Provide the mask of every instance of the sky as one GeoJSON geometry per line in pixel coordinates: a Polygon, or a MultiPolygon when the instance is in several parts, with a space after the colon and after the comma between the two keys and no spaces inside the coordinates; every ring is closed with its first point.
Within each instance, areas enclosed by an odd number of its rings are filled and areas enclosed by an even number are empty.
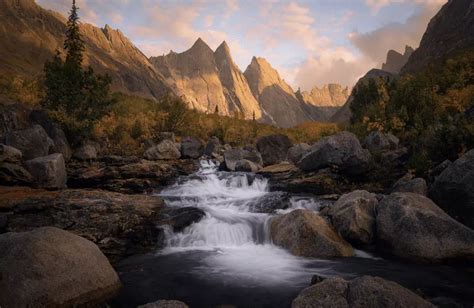
{"type": "MultiPolygon", "coordinates": [[[[295,1],[273,0],[77,0],[81,20],[102,27],[106,24],[119,29],[139,48],[148,56],[166,55],[171,50],[178,52],[188,50],[199,36],[214,50],[224,39],[228,44],[235,62],[243,72],[254,56],[266,58],[295,90],[299,88],[306,90],[329,83],[337,83],[350,87],[371,68],[380,68],[385,59],[388,50],[393,49],[403,53],[406,44],[416,48],[430,20],[448,0],[307,0],[295,1]]],[[[72,0],[35,0],[43,7],[67,14],[72,0]]]]}

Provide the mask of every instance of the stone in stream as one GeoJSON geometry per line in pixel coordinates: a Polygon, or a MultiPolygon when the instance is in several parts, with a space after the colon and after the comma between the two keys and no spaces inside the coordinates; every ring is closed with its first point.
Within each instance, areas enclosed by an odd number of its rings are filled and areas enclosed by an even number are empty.
{"type": "Polygon", "coordinates": [[[83,238],[63,230],[51,227],[45,227],[26,232],[17,233],[13,232],[0,235],[0,306],[5,307],[74,307],[84,305],[101,303],[116,294],[121,286],[119,278],[107,259],[95,244],[83,238]]]}
{"type": "Polygon", "coordinates": [[[287,152],[288,160],[294,164],[297,164],[298,162],[306,152],[311,146],[306,143],[302,143],[295,145],[288,149],[288,154],[287,152]]]}
{"type": "Polygon", "coordinates": [[[375,215],[378,202],[376,195],[363,190],[357,190],[342,196],[331,206],[329,208],[326,214],[330,219],[334,227],[345,240],[356,246],[366,246],[372,244],[375,236],[375,215]]]}
{"type": "Polygon", "coordinates": [[[338,307],[362,308],[371,307],[376,308],[380,307],[393,308],[405,307],[422,308],[434,308],[435,306],[411,291],[394,282],[377,277],[367,276],[362,276],[349,281],[343,279],[338,277],[328,278],[323,281],[305,289],[295,298],[292,304],[292,308],[333,308],[338,307]]]}
{"type": "Polygon", "coordinates": [[[224,152],[224,164],[227,169],[231,171],[236,171],[236,166],[239,161],[243,160],[247,160],[253,163],[257,166],[262,166],[262,158],[260,154],[256,151],[251,151],[244,149],[237,148],[235,149],[231,149],[224,152]]]}
{"type": "Polygon", "coordinates": [[[313,257],[321,257],[325,258],[345,256],[353,256],[354,252],[352,248],[329,224],[325,219],[316,213],[310,210],[303,210],[299,209],[284,215],[278,216],[272,219],[270,223],[270,235],[273,242],[277,245],[287,249],[293,254],[298,256],[313,257]]]}
{"type": "Polygon", "coordinates": [[[429,192],[430,198],[451,216],[470,228],[474,228],[474,150],[473,148],[453,163],[447,166],[441,174],[436,179],[429,192]]]}
{"type": "Polygon", "coordinates": [[[238,160],[235,165],[235,171],[246,172],[256,172],[259,170],[259,166],[252,162],[252,161],[245,159],[240,159],[242,160],[238,160]]]}
{"type": "Polygon", "coordinates": [[[190,136],[188,136],[183,139],[181,143],[181,154],[183,158],[190,158],[195,159],[201,157],[204,153],[204,145],[202,141],[198,138],[190,136]]]}
{"type": "Polygon", "coordinates": [[[201,220],[207,214],[202,210],[195,207],[179,207],[177,208],[173,208],[165,209],[162,214],[162,219],[157,223],[160,225],[170,225],[173,229],[174,232],[180,232],[184,230],[184,229],[192,224],[197,222],[201,220]]]}
{"type": "Polygon", "coordinates": [[[441,262],[455,259],[474,260],[474,231],[453,219],[428,198],[419,194],[409,193],[394,193],[381,199],[377,208],[376,225],[377,248],[388,254],[405,259],[418,262],[441,262]]]}
{"type": "Polygon", "coordinates": [[[257,148],[261,155],[263,160],[263,166],[273,165],[287,160],[288,149],[293,145],[290,140],[287,136],[279,134],[262,137],[258,139],[256,144],[257,148]]]}

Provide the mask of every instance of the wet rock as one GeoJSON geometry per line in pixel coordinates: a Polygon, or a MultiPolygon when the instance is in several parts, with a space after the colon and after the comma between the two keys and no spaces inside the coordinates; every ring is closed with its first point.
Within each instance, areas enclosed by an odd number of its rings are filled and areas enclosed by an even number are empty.
{"type": "Polygon", "coordinates": [[[152,147],[145,151],[144,158],[151,160],[164,160],[179,159],[181,156],[180,150],[178,149],[173,141],[167,139],[162,141],[157,145],[152,147]]]}
{"type": "Polygon", "coordinates": [[[328,210],[327,215],[331,220],[332,224],[342,237],[350,243],[356,246],[366,246],[373,243],[375,232],[375,213],[378,202],[376,195],[362,190],[358,190],[341,196],[328,210]]]}
{"type": "Polygon", "coordinates": [[[24,168],[20,165],[9,163],[2,162],[0,165],[0,182],[3,185],[28,185],[33,182],[33,178],[31,174],[24,168]]]}
{"type": "Polygon", "coordinates": [[[204,155],[206,155],[212,157],[213,157],[221,153],[217,153],[221,151],[221,144],[219,138],[215,136],[212,136],[208,141],[204,150],[204,155]]]}
{"type": "Polygon", "coordinates": [[[44,227],[29,232],[13,233],[7,233],[0,235],[0,271],[2,275],[0,282],[0,305],[7,307],[29,307],[78,306],[90,303],[100,303],[117,293],[121,285],[119,278],[107,259],[95,244],[81,237],[59,229],[50,227],[44,227]]]}
{"type": "Polygon", "coordinates": [[[63,158],[62,154],[56,153],[44,157],[40,157],[30,160],[26,161],[25,164],[28,170],[33,177],[35,185],[42,188],[54,189],[65,188],[67,180],[67,176],[64,158],[63,158]]]}
{"type": "Polygon", "coordinates": [[[279,134],[262,137],[258,139],[256,144],[257,148],[261,155],[263,160],[263,166],[273,165],[287,160],[287,156],[288,150],[292,145],[291,141],[287,136],[279,134]]]}
{"type": "Polygon", "coordinates": [[[202,218],[206,216],[206,213],[202,210],[198,208],[194,207],[184,207],[180,208],[170,208],[163,211],[162,216],[163,218],[157,223],[160,225],[170,225],[173,229],[174,232],[181,232],[187,227],[194,223],[199,222],[202,218]]]}
{"type": "Polygon", "coordinates": [[[354,134],[347,132],[341,132],[339,134],[323,138],[309,149],[297,164],[299,168],[305,171],[309,171],[321,169],[326,167],[335,166],[342,172],[349,174],[361,174],[367,170],[370,155],[368,151],[362,148],[357,138],[354,134]]]}
{"type": "Polygon", "coordinates": [[[354,252],[351,246],[345,240],[341,238],[333,228],[328,224],[326,220],[317,214],[309,210],[296,210],[286,214],[273,218],[270,224],[270,232],[273,242],[277,245],[287,249],[293,254],[298,256],[313,257],[321,257],[325,258],[341,256],[352,256],[354,252]]]}
{"type": "Polygon", "coordinates": [[[365,148],[366,148],[372,152],[380,152],[384,150],[394,150],[398,148],[399,143],[399,139],[395,136],[389,133],[383,133],[379,131],[373,131],[365,138],[364,143],[365,148]]]}
{"type": "Polygon", "coordinates": [[[183,158],[190,158],[194,159],[198,158],[202,156],[204,152],[204,146],[203,142],[199,139],[195,137],[186,137],[182,140],[181,145],[181,154],[183,158]]]}
{"type": "Polygon", "coordinates": [[[228,150],[224,152],[224,164],[227,169],[228,170],[232,171],[236,171],[236,165],[238,161],[243,160],[247,160],[253,163],[258,166],[262,166],[262,158],[258,152],[254,151],[250,151],[242,149],[237,148],[235,149],[228,150]]]}
{"type": "Polygon", "coordinates": [[[31,127],[23,130],[11,131],[6,133],[5,138],[5,144],[16,148],[21,151],[25,160],[33,159],[37,157],[40,157],[48,155],[54,146],[54,142],[52,140],[47,134],[43,127],[39,125],[35,125],[31,127]]]}
{"type": "Polygon", "coordinates": [[[141,305],[136,308],[188,308],[188,306],[184,303],[180,301],[174,300],[161,300],[143,305],[141,305]]]}
{"type": "Polygon", "coordinates": [[[13,163],[18,163],[21,161],[22,157],[22,152],[19,150],[11,146],[0,144],[0,162],[13,163]]]}
{"type": "Polygon", "coordinates": [[[288,154],[287,152],[288,160],[294,164],[297,164],[298,162],[303,156],[310,147],[311,146],[305,143],[301,143],[296,145],[295,145],[288,149],[288,154]]]}
{"type": "Polygon", "coordinates": [[[85,161],[96,160],[98,156],[97,152],[97,148],[93,144],[87,143],[82,145],[74,151],[73,156],[76,159],[81,161],[85,161]]]}
{"type": "Polygon", "coordinates": [[[419,262],[440,262],[455,259],[462,259],[469,260],[474,259],[474,231],[454,220],[429,199],[421,195],[412,193],[393,193],[381,200],[377,208],[376,224],[377,236],[377,248],[386,253],[401,258],[419,262]]]}
{"type": "Polygon", "coordinates": [[[390,308],[407,307],[432,308],[436,307],[411,291],[393,282],[378,277],[364,276],[348,281],[338,277],[329,278],[308,288],[304,289],[292,303],[292,308],[312,307],[316,308],[335,307],[352,307],[356,308],[377,307],[386,307],[390,308]]]}
{"type": "Polygon", "coordinates": [[[5,231],[14,232],[28,231],[38,227],[52,226],[67,230],[94,242],[113,261],[135,254],[147,252],[163,244],[162,231],[156,227],[156,223],[161,219],[161,212],[164,207],[162,199],[154,196],[121,194],[99,190],[79,190],[69,189],[57,191],[49,191],[19,187],[0,187],[0,212],[10,211],[5,231]]]}
{"type": "Polygon", "coordinates": [[[471,228],[474,228],[474,148],[466,153],[443,171],[436,179],[429,192],[430,198],[451,216],[462,223],[471,228]]]}
{"type": "Polygon", "coordinates": [[[324,281],[327,278],[317,275],[313,275],[311,279],[311,283],[309,284],[314,285],[324,281]]]}
{"type": "Polygon", "coordinates": [[[283,192],[271,192],[266,194],[261,197],[249,202],[249,208],[251,212],[262,213],[274,213],[278,210],[283,210],[289,208],[290,204],[290,194],[283,192]]]}
{"type": "Polygon", "coordinates": [[[238,160],[235,165],[235,171],[244,172],[256,172],[259,170],[259,166],[258,166],[254,163],[246,159],[240,159],[242,160],[238,160]]]}
{"type": "Polygon", "coordinates": [[[404,177],[403,177],[395,183],[392,189],[392,192],[410,192],[415,193],[426,196],[428,191],[428,187],[426,181],[422,178],[418,178],[408,179],[404,177]]]}

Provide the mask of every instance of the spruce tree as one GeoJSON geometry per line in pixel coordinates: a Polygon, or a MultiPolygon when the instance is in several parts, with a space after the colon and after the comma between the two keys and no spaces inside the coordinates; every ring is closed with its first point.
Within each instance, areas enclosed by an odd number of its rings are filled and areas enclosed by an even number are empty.
{"type": "Polygon", "coordinates": [[[72,142],[91,137],[92,130],[96,122],[106,114],[114,101],[110,95],[111,78],[107,75],[96,75],[91,67],[85,69],[81,66],[84,58],[85,45],[80,32],[80,23],[78,13],[78,8],[73,0],[69,18],[67,23],[66,38],[64,45],[66,55],[64,61],[59,50],[51,61],[46,61],[44,68],[44,84],[46,89],[43,105],[54,119],[62,125],[72,142]]]}

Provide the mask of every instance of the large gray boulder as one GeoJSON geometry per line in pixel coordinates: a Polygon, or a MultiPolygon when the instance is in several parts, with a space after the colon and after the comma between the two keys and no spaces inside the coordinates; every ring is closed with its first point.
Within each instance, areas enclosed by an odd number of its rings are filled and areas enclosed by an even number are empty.
{"type": "Polygon", "coordinates": [[[351,256],[355,253],[352,248],[328,223],[325,219],[312,211],[308,210],[295,210],[290,213],[273,218],[270,224],[270,233],[272,241],[277,245],[287,249],[293,254],[298,256],[313,257],[321,257],[325,258],[351,256]]]}
{"type": "Polygon", "coordinates": [[[36,158],[25,162],[26,167],[33,177],[36,186],[43,188],[53,189],[66,188],[67,176],[64,158],[61,153],[56,153],[47,156],[41,157],[36,158]]]}
{"type": "Polygon", "coordinates": [[[89,303],[100,303],[114,295],[119,289],[121,284],[118,276],[107,259],[95,244],[83,238],[63,230],[51,227],[44,227],[21,233],[11,232],[0,235],[0,272],[2,276],[0,280],[0,306],[5,307],[72,307],[85,305],[89,303]]]}
{"type": "Polygon", "coordinates": [[[329,209],[326,215],[330,218],[332,224],[342,237],[350,243],[357,246],[364,246],[372,244],[375,236],[375,215],[378,202],[376,195],[363,190],[358,190],[341,196],[329,209]]]}
{"type": "Polygon", "coordinates": [[[238,161],[237,161],[235,165],[235,171],[246,172],[256,172],[260,169],[259,166],[254,163],[253,162],[246,159],[242,159],[238,161]]]}
{"type": "Polygon", "coordinates": [[[365,148],[366,148],[372,152],[380,152],[384,150],[397,150],[399,143],[399,139],[392,134],[388,133],[383,133],[379,131],[373,131],[365,138],[364,143],[365,148]]]}
{"type": "Polygon", "coordinates": [[[181,153],[179,149],[178,149],[173,141],[167,139],[162,141],[157,145],[152,147],[145,151],[144,158],[150,160],[167,160],[178,159],[181,157],[181,153]]]}
{"type": "Polygon", "coordinates": [[[419,194],[409,193],[393,193],[381,200],[377,208],[376,224],[377,236],[377,247],[382,251],[400,258],[421,262],[440,262],[452,259],[474,259],[474,231],[461,224],[448,215],[428,198],[419,194]]]}
{"type": "Polygon", "coordinates": [[[257,148],[261,155],[263,160],[263,165],[266,166],[280,163],[287,160],[287,156],[288,150],[292,145],[292,143],[288,137],[280,134],[276,134],[262,137],[258,139],[256,144],[257,148]]]}
{"type": "Polygon", "coordinates": [[[288,160],[294,164],[298,164],[297,163],[303,156],[310,147],[311,146],[305,143],[301,143],[296,145],[295,145],[288,149],[288,154],[287,152],[288,160]]]}
{"type": "Polygon", "coordinates": [[[25,160],[33,159],[37,157],[47,156],[54,147],[54,142],[48,135],[42,126],[38,125],[35,125],[31,127],[23,130],[11,131],[6,133],[5,138],[5,144],[19,149],[22,153],[25,160]]]}
{"type": "Polygon", "coordinates": [[[202,141],[198,138],[194,137],[186,137],[182,140],[181,145],[181,154],[183,158],[190,158],[195,159],[201,157],[204,153],[204,145],[202,141]]]}
{"type": "Polygon", "coordinates": [[[472,149],[446,168],[436,179],[429,192],[430,198],[450,215],[457,220],[471,228],[474,228],[474,149],[472,149]]]}
{"type": "Polygon", "coordinates": [[[434,308],[435,306],[409,290],[394,282],[377,277],[367,276],[362,276],[349,281],[337,277],[325,279],[325,280],[301,291],[297,298],[292,302],[292,308],[338,308],[342,307],[353,308],[364,308],[371,307],[376,308],[380,307],[393,308],[405,307],[422,308],[434,308]]]}
{"type": "Polygon", "coordinates": [[[21,161],[22,157],[22,152],[14,147],[2,144],[0,144],[0,162],[13,163],[17,163],[21,161]]]}
{"type": "Polygon", "coordinates": [[[236,171],[236,165],[238,161],[243,160],[247,160],[253,163],[259,167],[263,164],[262,158],[259,152],[246,150],[245,149],[235,148],[236,149],[231,149],[224,152],[224,163],[227,169],[231,171],[236,171]]]}
{"type": "Polygon", "coordinates": [[[212,157],[218,155],[221,147],[221,144],[219,138],[215,136],[212,136],[208,141],[204,150],[204,155],[206,155],[212,157]]]}
{"type": "Polygon", "coordinates": [[[370,154],[368,150],[362,148],[356,136],[349,132],[345,131],[332,136],[324,137],[310,148],[297,164],[299,168],[305,171],[311,171],[320,169],[331,166],[336,166],[337,168],[345,173],[352,174],[359,174],[366,171],[370,157],[370,154]]]}

